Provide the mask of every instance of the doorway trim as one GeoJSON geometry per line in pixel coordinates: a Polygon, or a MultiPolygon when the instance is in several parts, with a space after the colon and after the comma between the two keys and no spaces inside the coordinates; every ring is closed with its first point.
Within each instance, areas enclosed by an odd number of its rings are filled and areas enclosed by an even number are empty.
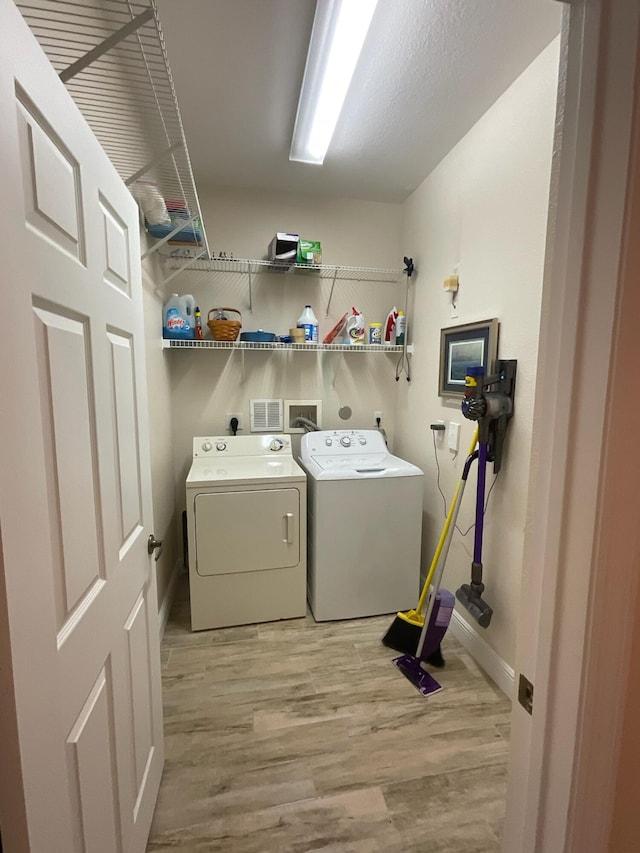
{"type": "Polygon", "coordinates": [[[523,673],[534,685],[534,715],[515,704],[503,850],[527,853],[551,853],[606,850],[611,829],[623,717],[637,589],[636,531],[640,523],[640,506],[637,496],[624,506],[612,503],[633,463],[625,428],[639,406],[620,390],[625,379],[616,372],[638,311],[632,280],[630,241],[624,240],[631,220],[625,203],[630,176],[636,173],[638,145],[630,145],[638,106],[634,104],[640,12],[636,3],[610,0],[580,0],[564,6],[558,110],[542,311],[529,499],[530,523],[526,532],[515,674],[523,673]]]}

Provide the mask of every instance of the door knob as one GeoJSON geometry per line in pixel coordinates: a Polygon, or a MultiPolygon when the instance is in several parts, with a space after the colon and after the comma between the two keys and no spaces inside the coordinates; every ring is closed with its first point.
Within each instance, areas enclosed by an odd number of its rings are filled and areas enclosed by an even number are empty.
{"type": "MultiPolygon", "coordinates": [[[[154,550],[162,548],[162,541],[155,539],[154,535],[150,534],[148,539],[147,546],[148,553],[149,555],[153,554],[154,550]]],[[[156,559],[160,556],[159,552],[156,559]]]]}

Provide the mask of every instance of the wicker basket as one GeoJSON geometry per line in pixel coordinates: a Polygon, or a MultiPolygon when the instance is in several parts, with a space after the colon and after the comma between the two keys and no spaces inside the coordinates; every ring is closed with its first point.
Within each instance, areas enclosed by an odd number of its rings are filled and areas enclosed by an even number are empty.
{"type": "Polygon", "coordinates": [[[232,308],[213,308],[209,311],[207,324],[209,327],[213,340],[220,341],[235,341],[237,338],[242,325],[240,312],[236,309],[232,308]],[[211,319],[211,315],[221,312],[232,312],[238,314],[241,320],[219,319],[211,319]]]}

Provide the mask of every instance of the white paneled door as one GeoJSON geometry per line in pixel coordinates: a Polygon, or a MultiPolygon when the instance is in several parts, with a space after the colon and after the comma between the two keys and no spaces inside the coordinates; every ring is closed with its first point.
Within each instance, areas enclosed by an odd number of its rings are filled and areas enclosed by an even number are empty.
{"type": "MultiPolygon", "coordinates": [[[[0,628],[2,695],[7,720],[14,718],[15,760],[2,768],[18,789],[23,828],[19,849],[42,853],[135,853],[145,848],[162,768],[163,755],[156,588],[147,542],[152,527],[138,220],[136,205],[10,0],[0,0],[0,146],[2,182],[2,275],[0,299],[0,367],[2,398],[0,417],[0,615],[6,606],[6,624],[0,628]]],[[[6,850],[9,821],[5,814],[2,831],[6,850]]]]}

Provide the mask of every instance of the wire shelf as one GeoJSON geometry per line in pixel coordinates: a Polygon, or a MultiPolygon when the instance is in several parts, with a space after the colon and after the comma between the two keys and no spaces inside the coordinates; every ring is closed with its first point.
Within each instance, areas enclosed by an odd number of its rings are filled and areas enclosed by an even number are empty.
{"type": "Polygon", "coordinates": [[[181,201],[189,215],[199,218],[204,255],[210,254],[192,169],[155,0],[101,0],[99,5],[87,0],[15,0],[18,8],[124,182],[129,186],[139,179],[155,182],[163,199],[181,201]]]}
{"type": "Polygon", "coordinates": [[[388,283],[398,283],[405,274],[401,270],[322,264],[317,265],[301,264],[283,264],[277,262],[253,259],[234,259],[214,258],[206,259],[184,258],[182,249],[175,249],[175,256],[170,254],[164,258],[164,263],[167,268],[218,273],[256,274],[267,273],[283,275],[296,275],[331,279],[388,283]]]}
{"type": "MultiPolygon", "coordinates": [[[[189,340],[169,340],[163,339],[162,344],[164,349],[237,350],[248,350],[328,352],[371,353],[401,353],[405,347],[385,344],[359,344],[355,345],[343,344],[325,344],[308,342],[299,344],[274,342],[264,343],[237,341],[189,340]]],[[[407,351],[412,352],[412,347],[408,346],[407,351]]]]}

